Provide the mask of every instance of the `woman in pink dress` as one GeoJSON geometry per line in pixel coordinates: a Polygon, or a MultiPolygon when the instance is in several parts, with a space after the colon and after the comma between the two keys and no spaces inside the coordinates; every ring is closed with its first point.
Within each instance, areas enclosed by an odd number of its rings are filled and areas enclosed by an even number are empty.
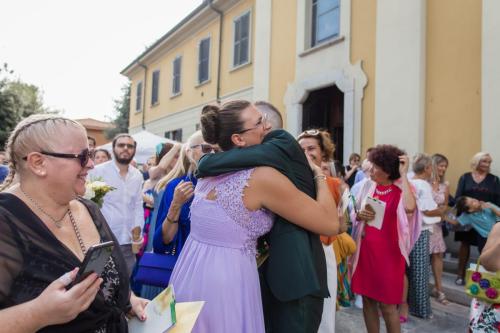
{"type": "Polygon", "coordinates": [[[409,263],[408,257],[412,247],[419,235],[420,231],[415,197],[407,177],[409,161],[404,152],[396,147],[388,145],[378,145],[370,154],[370,161],[372,165],[370,172],[371,179],[366,182],[358,193],[356,199],[357,213],[354,213],[353,219],[357,225],[354,237],[357,244],[357,249],[352,259],[353,274],[352,281],[353,292],[363,296],[363,315],[368,332],[379,332],[379,306],[389,333],[400,332],[400,324],[397,307],[402,298],[405,267],[405,263],[409,263]],[[369,224],[376,217],[372,208],[361,204],[369,196],[385,202],[385,211],[382,225],[380,230],[369,224]]]}

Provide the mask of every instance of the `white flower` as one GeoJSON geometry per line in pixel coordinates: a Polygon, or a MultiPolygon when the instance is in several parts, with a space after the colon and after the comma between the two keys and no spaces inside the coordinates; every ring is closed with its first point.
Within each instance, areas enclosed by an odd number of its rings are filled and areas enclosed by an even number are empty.
{"type": "Polygon", "coordinates": [[[90,183],[90,184],[94,189],[96,188],[108,186],[107,185],[106,183],[102,181],[97,180],[90,183]]]}
{"type": "Polygon", "coordinates": [[[87,183],[85,186],[86,190],[85,191],[84,198],[90,200],[95,197],[95,192],[93,188],[91,183],[87,183]]]}

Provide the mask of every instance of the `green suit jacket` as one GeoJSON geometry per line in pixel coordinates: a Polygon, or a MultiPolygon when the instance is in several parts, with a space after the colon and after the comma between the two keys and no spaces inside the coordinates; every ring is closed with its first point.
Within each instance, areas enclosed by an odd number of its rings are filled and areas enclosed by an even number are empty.
{"type": "MultiPolygon", "coordinates": [[[[326,263],[323,249],[318,235],[308,231],[288,221],[278,215],[273,226],[267,237],[270,248],[268,261],[261,267],[261,273],[274,296],[279,300],[284,302],[301,298],[310,295],[324,298],[329,296],[327,285],[326,263]]],[[[316,198],[316,189],[313,177],[313,173],[301,148],[293,136],[284,130],[274,130],[265,136],[262,144],[242,149],[233,149],[226,152],[206,155],[201,158],[196,176],[202,178],[259,166],[269,166],[275,168],[287,177],[297,188],[311,197],[316,198]]]]}

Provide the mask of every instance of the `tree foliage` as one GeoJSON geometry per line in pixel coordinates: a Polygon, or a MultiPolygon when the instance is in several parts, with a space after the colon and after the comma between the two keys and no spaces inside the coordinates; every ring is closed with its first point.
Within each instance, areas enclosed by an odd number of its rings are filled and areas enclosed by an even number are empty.
{"type": "Polygon", "coordinates": [[[9,69],[6,63],[0,70],[0,150],[2,150],[11,132],[19,121],[35,113],[57,113],[59,111],[51,110],[43,105],[43,94],[37,86],[23,82],[19,79],[12,79],[13,71],[9,69]]]}
{"type": "Polygon", "coordinates": [[[130,104],[130,100],[131,84],[129,83],[122,87],[122,96],[118,99],[114,99],[114,112],[115,118],[110,121],[117,127],[110,129],[106,130],[105,134],[108,139],[112,139],[116,134],[121,133],[128,133],[129,121],[130,104]]]}

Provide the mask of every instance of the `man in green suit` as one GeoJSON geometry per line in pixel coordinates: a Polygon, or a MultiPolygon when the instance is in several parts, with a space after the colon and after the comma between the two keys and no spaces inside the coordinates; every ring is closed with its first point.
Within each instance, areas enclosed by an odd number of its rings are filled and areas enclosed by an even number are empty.
{"type": "MultiPolygon", "coordinates": [[[[279,332],[316,333],[321,321],[324,298],[329,296],[324,252],[318,235],[310,232],[277,215],[272,229],[266,236],[269,247],[269,257],[259,270],[266,328],[266,332],[279,332]]],[[[271,166],[287,176],[297,188],[311,197],[316,199],[316,190],[313,173],[300,146],[292,135],[281,129],[276,129],[266,134],[261,144],[241,149],[233,149],[222,153],[205,155],[200,161],[196,175],[200,178],[219,175],[225,173],[260,166],[271,166]]],[[[274,106],[266,102],[254,103],[262,113],[266,114],[274,128],[281,127],[281,116],[274,106]]],[[[291,207],[291,209],[300,209],[300,207],[291,207]]]]}

